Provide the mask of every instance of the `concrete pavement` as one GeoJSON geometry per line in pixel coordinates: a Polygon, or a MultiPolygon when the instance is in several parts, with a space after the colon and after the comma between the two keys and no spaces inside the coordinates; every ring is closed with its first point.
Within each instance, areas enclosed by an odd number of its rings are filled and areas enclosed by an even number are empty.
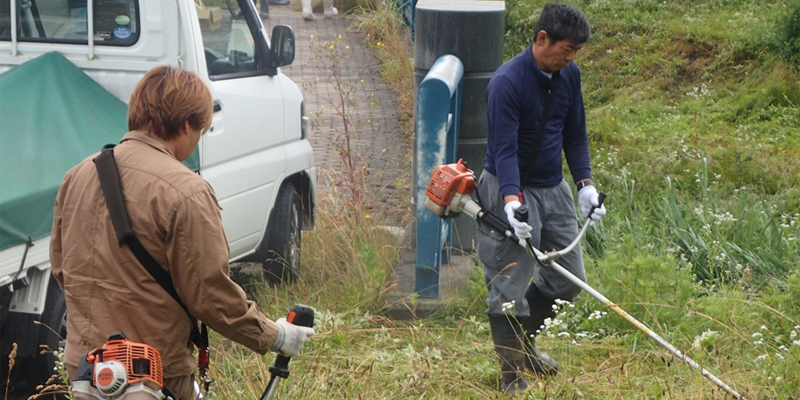
{"type": "MultiPolygon", "coordinates": [[[[331,78],[332,69],[323,67],[325,63],[330,64],[331,56],[324,56],[332,44],[338,57],[339,81],[355,84],[350,109],[355,148],[353,153],[360,155],[369,172],[367,183],[377,194],[376,199],[390,207],[412,207],[410,187],[396,181],[412,179],[411,164],[411,140],[403,133],[398,117],[400,112],[393,92],[380,78],[380,64],[373,51],[366,47],[365,35],[350,28],[355,21],[354,17],[323,19],[319,13],[315,21],[304,21],[296,6],[270,6],[270,18],[262,20],[269,31],[276,24],[290,25],[294,28],[296,40],[296,57],[294,63],[281,70],[303,89],[307,109],[314,124],[309,137],[314,149],[316,163],[319,169],[320,192],[324,193],[326,186],[340,182],[342,173],[346,171],[340,152],[331,142],[344,133],[344,121],[331,110],[333,106],[342,106],[336,79],[331,78]]],[[[413,235],[405,234],[403,243],[406,247],[396,268],[385,301],[387,314],[392,318],[401,319],[423,318],[448,306],[454,300],[463,296],[470,271],[477,264],[473,257],[453,255],[451,264],[443,265],[439,299],[414,298],[415,255],[413,248],[413,235]]],[[[385,225],[397,225],[402,219],[391,219],[385,225]]],[[[406,226],[395,227],[399,231],[406,230],[406,226]]]]}
{"type": "Polygon", "coordinates": [[[315,21],[304,21],[294,3],[288,6],[270,6],[270,19],[262,20],[269,32],[275,24],[289,25],[294,29],[296,41],[295,61],[281,71],[302,88],[307,111],[312,122],[309,139],[313,147],[322,191],[330,184],[341,184],[348,170],[341,152],[345,133],[350,135],[354,169],[366,172],[370,190],[375,189],[379,198],[395,204],[407,203],[411,193],[399,192],[395,180],[408,176],[411,160],[409,150],[411,141],[403,134],[398,118],[398,105],[393,92],[381,79],[379,62],[371,49],[366,48],[365,35],[349,27],[356,21],[353,16],[325,19],[318,13],[315,21]],[[334,109],[343,107],[341,93],[349,92],[346,107],[350,125],[346,133],[344,120],[334,109]],[[339,76],[338,80],[332,77],[333,69],[324,67],[335,63],[339,76]],[[337,83],[348,83],[343,90],[337,90],[337,83]]]}

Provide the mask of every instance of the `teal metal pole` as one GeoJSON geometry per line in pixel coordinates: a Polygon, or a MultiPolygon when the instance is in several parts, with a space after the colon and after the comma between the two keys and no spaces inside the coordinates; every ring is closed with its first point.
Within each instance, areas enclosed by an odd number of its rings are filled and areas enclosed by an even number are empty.
{"type": "Polygon", "coordinates": [[[433,170],[436,166],[457,162],[456,153],[458,134],[458,119],[460,111],[463,65],[457,57],[450,55],[443,55],[436,61],[417,89],[415,113],[416,171],[415,170],[417,194],[415,199],[416,211],[416,254],[415,291],[419,296],[435,298],[439,296],[439,288],[441,265],[450,261],[450,250],[447,244],[451,242],[452,230],[452,220],[443,220],[430,212],[424,207],[426,186],[433,170]]]}

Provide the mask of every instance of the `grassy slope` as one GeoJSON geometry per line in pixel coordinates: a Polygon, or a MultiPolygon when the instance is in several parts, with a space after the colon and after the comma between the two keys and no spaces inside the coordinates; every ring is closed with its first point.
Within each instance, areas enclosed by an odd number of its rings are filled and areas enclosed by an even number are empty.
{"type": "MultiPolygon", "coordinates": [[[[571,1],[587,13],[596,31],[577,61],[582,68],[596,178],[609,195],[609,214],[585,242],[587,274],[592,285],[751,399],[790,399],[800,393],[800,283],[797,242],[800,202],[798,164],[798,69],[778,58],[778,32],[773,20],[786,9],[782,2],[747,0],[678,1],[631,0],[571,1]]],[[[310,399],[503,398],[494,390],[498,374],[482,309],[485,293],[476,277],[465,298],[435,318],[411,324],[389,320],[378,313],[386,270],[397,256],[394,239],[357,216],[365,214],[357,207],[342,205],[335,194],[320,209],[318,227],[304,238],[305,269],[301,283],[256,295],[267,315],[281,315],[295,300],[311,304],[321,311],[319,333],[303,358],[292,361],[292,376],[282,390],[286,398],[310,399]]],[[[560,361],[564,371],[557,377],[537,382],[527,398],[546,399],[725,399],[716,388],[615,315],[603,315],[601,304],[586,296],[564,310],[539,343],[560,361]]],[[[215,337],[216,398],[255,399],[268,380],[265,361],[236,345],[215,337]]],[[[539,3],[508,1],[507,57],[526,46],[539,3]]]]}

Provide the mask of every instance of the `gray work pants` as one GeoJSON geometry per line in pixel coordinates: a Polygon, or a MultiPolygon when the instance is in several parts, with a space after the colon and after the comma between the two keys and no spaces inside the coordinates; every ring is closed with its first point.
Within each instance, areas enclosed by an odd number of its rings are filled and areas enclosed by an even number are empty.
{"type": "MultiPolygon", "coordinates": [[[[577,300],[580,289],[558,273],[548,268],[539,268],[537,282],[531,282],[537,262],[529,257],[524,249],[512,240],[505,238],[501,232],[497,232],[480,224],[478,232],[478,254],[483,266],[485,281],[489,290],[488,306],[486,313],[490,315],[514,315],[520,317],[530,316],[530,306],[524,297],[529,284],[535,284],[542,294],[550,298],[573,301],[577,300]],[[503,304],[514,301],[513,309],[503,310],[503,304]]],[[[559,185],[546,188],[526,187],[523,192],[524,204],[528,204],[529,212],[528,224],[533,228],[531,240],[533,246],[543,252],[563,249],[576,238],[579,231],[574,202],[568,184],[563,180],[559,185]]],[[[484,170],[478,181],[478,189],[483,208],[490,211],[505,221],[504,203],[496,176],[484,170]]],[[[557,262],[585,283],[585,275],[580,244],[569,253],[564,255],[557,262]]]]}

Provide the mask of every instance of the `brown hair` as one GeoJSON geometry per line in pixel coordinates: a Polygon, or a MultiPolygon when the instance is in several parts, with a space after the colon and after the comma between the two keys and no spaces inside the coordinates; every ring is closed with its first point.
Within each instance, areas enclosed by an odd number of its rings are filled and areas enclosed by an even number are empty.
{"type": "Polygon", "coordinates": [[[184,70],[179,67],[160,66],[151,70],[139,81],[132,94],[129,102],[128,121],[128,130],[146,130],[165,140],[169,140],[177,136],[186,121],[195,129],[210,128],[213,111],[213,99],[209,89],[196,74],[184,70]]]}

